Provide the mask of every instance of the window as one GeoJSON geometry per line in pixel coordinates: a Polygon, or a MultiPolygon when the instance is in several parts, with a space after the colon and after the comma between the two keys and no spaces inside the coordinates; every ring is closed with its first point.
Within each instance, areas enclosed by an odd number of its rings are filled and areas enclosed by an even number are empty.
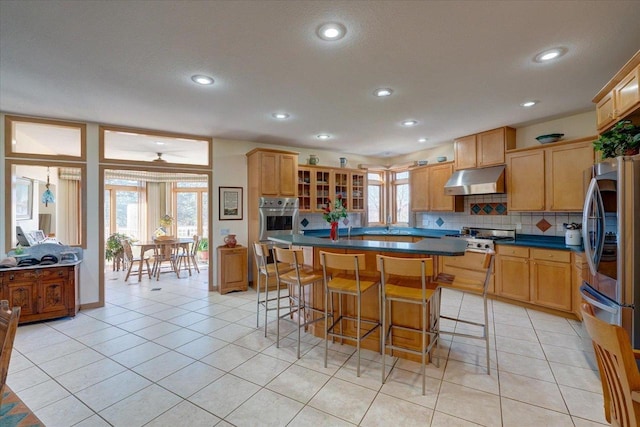
{"type": "Polygon", "coordinates": [[[384,179],[383,172],[368,172],[368,186],[367,190],[368,196],[368,221],[369,225],[374,224],[382,224],[384,215],[384,179]]]}
{"type": "Polygon", "coordinates": [[[410,207],[409,202],[409,174],[408,170],[398,170],[390,172],[391,180],[391,198],[390,196],[391,204],[390,208],[391,216],[391,223],[398,224],[408,224],[409,220],[409,211],[410,207]]]}
{"type": "Polygon", "coordinates": [[[178,237],[191,237],[196,234],[200,236],[206,236],[208,232],[207,219],[207,212],[208,194],[207,181],[201,182],[177,182],[174,189],[175,195],[175,206],[174,210],[176,214],[177,228],[177,233],[178,237]]]}

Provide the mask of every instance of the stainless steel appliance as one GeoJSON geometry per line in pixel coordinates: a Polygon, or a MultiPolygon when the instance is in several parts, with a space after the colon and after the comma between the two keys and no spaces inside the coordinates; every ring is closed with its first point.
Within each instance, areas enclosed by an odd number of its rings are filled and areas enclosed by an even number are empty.
{"type": "Polygon", "coordinates": [[[299,217],[298,198],[260,197],[259,202],[259,241],[266,241],[268,237],[280,234],[291,234],[298,233],[299,226],[298,215],[299,217]]]}
{"type": "Polygon", "coordinates": [[[583,216],[583,241],[590,274],[584,281],[580,289],[583,298],[593,305],[598,317],[611,323],[622,325],[629,333],[634,348],[640,348],[640,155],[619,157],[594,165],[591,171],[592,177],[586,195],[583,216]]]}
{"type": "Polygon", "coordinates": [[[504,241],[514,241],[516,235],[515,230],[491,229],[483,228],[463,227],[459,234],[451,234],[445,235],[445,238],[460,238],[467,241],[467,250],[471,251],[482,252],[489,250],[495,250],[495,241],[501,240],[504,241]]]}

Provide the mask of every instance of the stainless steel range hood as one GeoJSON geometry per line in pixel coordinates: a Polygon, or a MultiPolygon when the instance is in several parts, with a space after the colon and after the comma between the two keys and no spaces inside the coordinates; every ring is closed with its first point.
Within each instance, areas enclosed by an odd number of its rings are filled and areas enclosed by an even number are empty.
{"type": "Polygon", "coordinates": [[[445,194],[453,196],[458,195],[492,194],[505,192],[504,175],[505,169],[504,165],[477,169],[468,169],[455,171],[451,177],[445,185],[445,194]]]}

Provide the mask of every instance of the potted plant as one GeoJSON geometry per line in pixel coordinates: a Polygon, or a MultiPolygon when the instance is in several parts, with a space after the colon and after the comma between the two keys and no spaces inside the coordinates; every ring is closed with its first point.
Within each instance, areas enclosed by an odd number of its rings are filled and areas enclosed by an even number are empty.
{"type": "Polygon", "coordinates": [[[200,257],[203,261],[207,261],[208,259],[208,253],[209,249],[208,238],[204,237],[202,238],[201,238],[198,244],[198,252],[200,253],[200,257]]]}
{"type": "Polygon", "coordinates": [[[611,129],[601,134],[599,138],[593,143],[595,150],[600,151],[602,159],[613,158],[618,156],[638,154],[640,147],[640,126],[636,126],[629,120],[622,120],[614,125],[611,129]]]}
{"type": "Polygon", "coordinates": [[[125,239],[130,239],[130,237],[125,234],[121,233],[113,233],[107,238],[106,242],[105,257],[107,261],[114,260],[113,268],[119,270],[120,264],[123,260],[123,247],[121,241],[125,239]]]}

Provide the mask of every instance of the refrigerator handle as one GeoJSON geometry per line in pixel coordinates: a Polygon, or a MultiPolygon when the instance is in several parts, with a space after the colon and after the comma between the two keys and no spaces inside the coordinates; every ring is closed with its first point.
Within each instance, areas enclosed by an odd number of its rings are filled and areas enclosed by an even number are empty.
{"type": "Polygon", "coordinates": [[[594,177],[591,181],[586,194],[583,212],[583,226],[582,230],[585,254],[591,274],[596,275],[598,266],[604,243],[604,237],[605,221],[604,208],[597,181],[594,177]],[[591,245],[592,241],[591,236],[591,232],[595,233],[595,237],[594,246],[591,245]],[[595,225],[594,229],[591,228],[591,224],[595,225]]]}
{"type": "Polygon", "coordinates": [[[583,299],[595,307],[613,314],[617,314],[618,310],[617,308],[607,304],[605,304],[597,300],[592,297],[591,293],[581,287],[580,292],[583,299]]]}

